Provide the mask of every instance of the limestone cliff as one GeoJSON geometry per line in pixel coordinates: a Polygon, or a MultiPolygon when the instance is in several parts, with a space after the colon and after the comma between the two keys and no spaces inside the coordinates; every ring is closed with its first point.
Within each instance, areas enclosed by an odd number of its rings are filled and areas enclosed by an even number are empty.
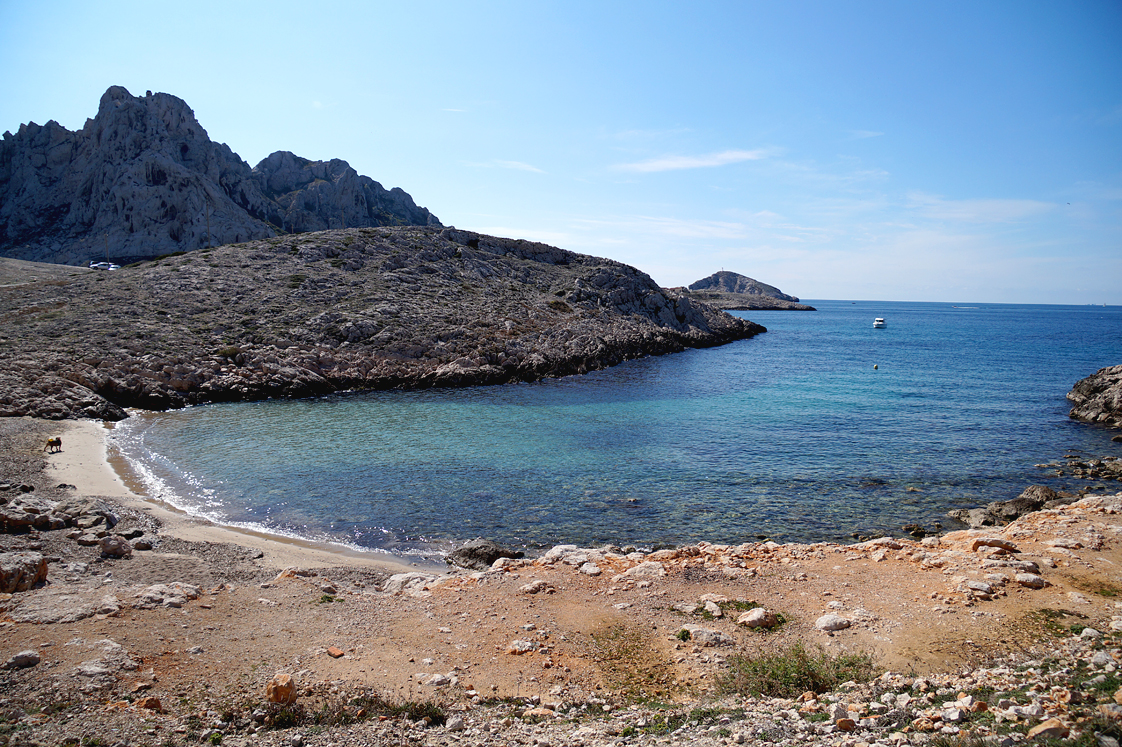
{"type": "Polygon", "coordinates": [[[115,85],[102,96],[97,115],[74,133],[55,122],[22,124],[15,136],[7,131],[0,143],[0,256],[73,265],[106,258],[119,263],[182,251],[327,228],[397,225],[441,225],[437,219],[400,189],[387,190],[368,177],[360,176],[344,161],[312,162],[283,151],[272,154],[253,169],[225,144],[212,142],[184,100],[162,92],[138,97],[115,85]]]}

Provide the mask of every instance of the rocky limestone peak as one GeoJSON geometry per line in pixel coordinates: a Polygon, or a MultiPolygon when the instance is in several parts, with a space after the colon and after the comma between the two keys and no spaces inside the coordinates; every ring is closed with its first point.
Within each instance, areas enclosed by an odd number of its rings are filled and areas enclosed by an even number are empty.
{"type": "Polygon", "coordinates": [[[101,97],[97,115],[74,133],[52,120],[43,127],[31,122],[0,140],[0,255],[29,260],[74,264],[105,259],[119,263],[181,251],[326,228],[396,225],[440,225],[438,220],[399,189],[386,191],[380,184],[355,172],[345,161],[311,162],[290,154],[277,160],[278,169],[262,165],[255,171],[225,144],[212,142],[186,101],[164,92],[135,97],[124,87],[112,85],[101,97]],[[275,183],[288,186],[283,191],[269,188],[268,180],[277,170],[284,173],[275,183]]]}
{"type": "Polygon", "coordinates": [[[689,290],[712,290],[729,293],[767,296],[793,302],[800,301],[797,297],[784,294],[777,288],[740,274],[728,271],[721,271],[688,286],[689,290]]]}
{"type": "Polygon", "coordinates": [[[253,177],[266,195],[278,205],[282,212],[279,224],[285,231],[295,233],[347,227],[367,227],[393,225],[441,225],[428,210],[417,206],[409,195],[398,187],[387,191],[378,182],[359,174],[345,160],[310,161],[287,151],[276,151],[261,161],[253,170],[253,177]]]}

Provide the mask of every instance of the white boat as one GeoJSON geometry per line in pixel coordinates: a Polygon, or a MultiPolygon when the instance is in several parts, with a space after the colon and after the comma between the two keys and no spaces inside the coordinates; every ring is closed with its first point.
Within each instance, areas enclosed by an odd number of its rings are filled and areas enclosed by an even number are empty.
{"type": "Polygon", "coordinates": [[[884,319],[879,317],[874,319],[873,326],[875,328],[884,328],[887,326],[884,319]]]}

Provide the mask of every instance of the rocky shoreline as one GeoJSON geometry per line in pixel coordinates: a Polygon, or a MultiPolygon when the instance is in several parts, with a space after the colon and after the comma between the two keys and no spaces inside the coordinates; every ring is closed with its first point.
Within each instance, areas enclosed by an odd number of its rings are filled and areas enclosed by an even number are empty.
{"type": "Polygon", "coordinates": [[[767,331],[761,326],[659,288],[647,275],[629,266],[536,243],[437,227],[382,227],[302,234],[174,255],[108,272],[76,268],[67,275],[43,279],[40,266],[6,259],[6,289],[0,300],[0,416],[121,420],[127,407],[161,410],[202,403],[313,396],[355,389],[450,387],[504,383],[583,373],[635,358],[729,343],[767,331]]]}
{"type": "MultiPolygon", "coordinates": [[[[1069,417],[1085,422],[1117,428],[1122,428],[1122,364],[1103,368],[1091,375],[1079,381],[1067,395],[1067,399],[1073,403],[1069,417]]],[[[1114,439],[1122,441],[1122,435],[1114,439]]]]}
{"type": "Polygon", "coordinates": [[[356,566],[346,557],[290,562],[273,543],[256,550],[235,542],[200,540],[190,518],[155,511],[156,505],[88,494],[103,489],[73,453],[74,433],[44,420],[0,420],[0,483],[5,515],[23,514],[30,520],[0,535],[1,566],[10,567],[12,555],[40,556],[48,575],[24,590],[0,594],[0,740],[11,746],[39,744],[305,746],[392,744],[599,747],[639,745],[816,744],[836,746],[968,743],[1013,744],[1043,739],[1112,747],[1122,727],[1122,621],[1117,570],[1122,561],[1122,494],[1090,497],[1028,514],[1007,525],[914,540],[882,538],[853,545],[752,542],[741,545],[700,544],[646,553],[559,545],[536,559],[498,558],[483,570],[356,566]],[[729,691],[729,681],[746,660],[798,644],[836,656],[869,652],[877,665],[872,678],[779,695],[729,691]],[[61,432],[63,453],[47,455],[40,444],[61,432]],[[65,462],[70,472],[44,471],[65,462]]]}

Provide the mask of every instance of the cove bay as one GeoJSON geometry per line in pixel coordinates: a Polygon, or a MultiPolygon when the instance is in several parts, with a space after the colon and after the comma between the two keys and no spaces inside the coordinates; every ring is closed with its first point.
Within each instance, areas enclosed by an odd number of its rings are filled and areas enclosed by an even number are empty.
{"type": "Polygon", "coordinates": [[[960,527],[945,512],[1015,497],[1032,483],[1070,491],[1097,485],[1060,476],[1044,465],[1074,453],[1089,458],[1122,454],[1108,430],[1068,420],[1066,394],[1077,380],[1122,359],[1122,309],[1117,307],[838,301],[809,301],[817,312],[759,311],[731,313],[768,327],[768,333],[722,346],[636,360],[602,371],[533,383],[442,390],[356,392],[311,399],[211,405],[134,416],[116,427],[112,439],[155,497],[224,524],[402,554],[432,555],[479,536],[532,551],[561,543],[650,547],[704,541],[735,543],[771,539],[780,542],[847,541],[901,532],[903,525],[918,524],[932,531],[960,527]],[[872,328],[876,316],[886,319],[885,329],[872,328]]]}

